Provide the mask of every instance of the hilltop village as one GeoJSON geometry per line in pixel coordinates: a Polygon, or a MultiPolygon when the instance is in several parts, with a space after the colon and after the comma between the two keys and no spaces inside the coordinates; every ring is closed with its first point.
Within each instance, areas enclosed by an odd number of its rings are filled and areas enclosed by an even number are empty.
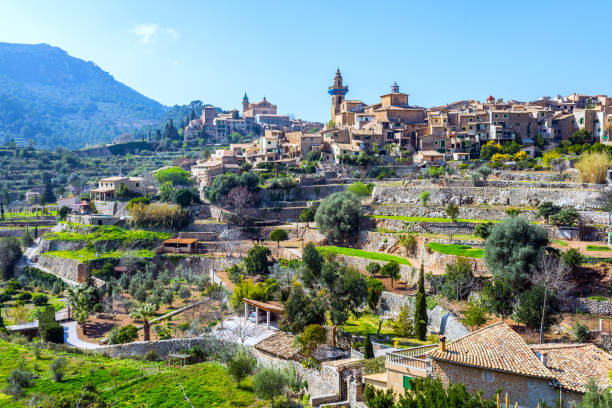
{"type": "Polygon", "coordinates": [[[464,100],[429,108],[420,107],[395,82],[377,102],[348,99],[349,87],[338,68],[327,90],[332,103],[326,123],[310,122],[283,115],[267,97],[253,104],[245,93],[241,108],[227,111],[203,103],[187,109],[180,122],[168,120],[161,130],[137,137],[126,133],[110,144],[74,151],[44,151],[12,142],[0,147],[0,273],[0,406],[91,407],[130,406],[357,407],[611,407],[612,335],[612,188],[611,160],[612,96],[575,94],[519,102],[490,96],[484,101],[464,100]]]}

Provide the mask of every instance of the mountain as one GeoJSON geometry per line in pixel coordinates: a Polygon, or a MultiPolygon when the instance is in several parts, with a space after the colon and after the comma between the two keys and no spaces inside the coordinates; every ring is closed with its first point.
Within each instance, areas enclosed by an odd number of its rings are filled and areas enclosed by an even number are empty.
{"type": "Polygon", "coordinates": [[[33,140],[37,147],[52,148],[58,146],[69,148],[78,148],[103,142],[109,142],[122,133],[129,132],[144,125],[158,123],[168,108],[119,82],[92,62],[88,62],[71,56],[65,50],[45,44],[20,44],[0,43],[0,143],[11,140],[26,142],[33,140]]]}

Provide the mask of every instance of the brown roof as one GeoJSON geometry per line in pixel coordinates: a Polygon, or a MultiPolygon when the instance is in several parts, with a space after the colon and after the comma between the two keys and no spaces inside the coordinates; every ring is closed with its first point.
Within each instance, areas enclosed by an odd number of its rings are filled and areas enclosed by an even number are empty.
{"type": "Polygon", "coordinates": [[[608,353],[601,350],[592,344],[543,344],[543,345],[530,345],[532,351],[546,356],[546,366],[562,385],[566,389],[582,393],[586,392],[586,385],[592,377],[601,389],[605,389],[608,385],[608,374],[612,368],[612,356],[608,353]]]}
{"type": "Polygon", "coordinates": [[[170,244],[192,244],[198,241],[194,238],[171,238],[164,241],[163,240],[163,245],[170,244]]]}
{"type": "Polygon", "coordinates": [[[546,368],[522,338],[505,323],[501,321],[475,331],[454,341],[447,343],[445,353],[437,349],[429,354],[433,359],[466,366],[479,367],[533,377],[548,378],[554,378],[553,374],[546,368]]]}
{"type": "Polygon", "coordinates": [[[284,313],[284,306],[279,302],[273,301],[263,302],[251,299],[243,298],[244,302],[250,305],[261,309],[265,311],[268,311],[276,313],[284,313]]]}
{"type": "Polygon", "coordinates": [[[293,347],[293,343],[295,338],[292,334],[280,331],[254,345],[255,349],[262,351],[287,360],[292,360],[297,358],[298,352],[293,347]]]}

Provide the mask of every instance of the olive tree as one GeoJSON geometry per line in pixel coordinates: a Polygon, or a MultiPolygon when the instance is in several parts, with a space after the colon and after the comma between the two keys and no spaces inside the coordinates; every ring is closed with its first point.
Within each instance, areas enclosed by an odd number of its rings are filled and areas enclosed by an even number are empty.
{"type": "Polygon", "coordinates": [[[321,231],[331,242],[340,242],[351,241],[358,236],[362,211],[359,198],[353,194],[347,191],[335,193],[326,197],[318,208],[315,216],[315,220],[321,231]]]}

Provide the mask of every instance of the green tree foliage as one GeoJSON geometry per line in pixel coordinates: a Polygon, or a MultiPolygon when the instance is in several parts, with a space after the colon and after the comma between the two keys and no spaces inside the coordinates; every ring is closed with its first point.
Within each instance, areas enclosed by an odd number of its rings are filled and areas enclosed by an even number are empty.
{"type": "Polygon", "coordinates": [[[320,160],[321,156],[321,152],[317,150],[311,150],[311,151],[307,153],[306,158],[307,161],[311,162],[315,162],[320,160]]]}
{"type": "Polygon", "coordinates": [[[489,281],[485,281],[481,294],[486,305],[492,313],[494,313],[504,319],[512,314],[514,305],[514,293],[512,285],[504,279],[497,279],[493,282],[489,281]]]}
{"type": "Polygon", "coordinates": [[[190,189],[186,188],[183,188],[176,191],[174,199],[175,202],[182,207],[185,207],[191,205],[195,200],[194,194],[193,193],[190,189]]]}
{"type": "Polygon", "coordinates": [[[291,290],[288,298],[284,305],[285,309],[284,316],[284,328],[294,333],[302,332],[304,328],[310,324],[323,324],[325,321],[325,307],[321,299],[311,296],[306,292],[301,284],[295,283],[291,290]]]}
{"type": "Polygon", "coordinates": [[[277,242],[277,246],[280,247],[280,241],[284,241],[288,239],[288,235],[285,229],[275,229],[270,233],[269,238],[270,240],[275,241],[277,242]]]}
{"type": "Polygon", "coordinates": [[[319,324],[310,324],[304,328],[304,330],[302,334],[296,337],[296,344],[299,349],[301,354],[307,357],[311,357],[313,352],[317,349],[320,344],[325,344],[327,338],[326,333],[323,327],[319,324]]]}
{"type": "Polygon", "coordinates": [[[424,267],[421,263],[415,306],[415,313],[414,320],[415,334],[419,340],[424,341],[426,337],[427,331],[427,325],[428,321],[426,299],[425,287],[424,278],[424,267]]]}
{"type": "Polygon", "coordinates": [[[365,278],[356,268],[344,265],[340,266],[334,262],[328,262],[323,266],[322,276],[329,289],[329,297],[328,301],[330,310],[330,317],[334,325],[338,326],[344,324],[348,318],[348,313],[351,312],[357,315],[359,306],[366,302],[368,293],[367,282],[365,278]]]}
{"type": "Polygon", "coordinates": [[[304,266],[302,270],[302,279],[305,285],[310,286],[320,278],[322,266],[324,262],[323,258],[317,250],[312,242],[308,242],[304,247],[303,252],[302,259],[304,266]]]}
{"type": "Polygon", "coordinates": [[[449,203],[445,210],[446,215],[454,222],[455,222],[458,216],[459,212],[459,207],[453,203],[449,203]]]}
{"type": "Polygon", "coordinates": [[[548,223],[549,217],[550,217],[558,213],[561,209],[562,208],[558,206],[549,201],[547,201],[542,203],[538,206],[537,213],[539,217],[544,218],[547,223],[548,223]]]}
{"type": "MultiPolygon", "coordinates": [[[[518,322],[522,323],[531,328],[539,328],[542,316],[542,310],[544,303],[544,287],[537,285],[525,291],[519,296],[519,300],[514,312],[514,319],[518,322]]],[[[544,316],[544,330],[557,322],[556,314],[557,308],[557,303],[556,298],[552,293],[547,293],[546,309],[544,316]]]]}
{"type": "Polygon", "coordinates": [[[299,217],[300,221],[305,222],[307,223],[307,227],[309,227],[309,222],[313,222],[315,220],[315,216],[316,210],[311,206],[307,206],[309,207],[304,208],[299,217]]]}
{"type": "Polygon", "coordinates": [[[325,198],[316,211],[315,220],[321,231],[331,242],[341,242],[352,241],[358,237],[362,212],[360,203],[358,197],[349,192],[337,192],[325,198]]]}
{"type": "Polygon", "coordinates": [[[364,346],[364,359],[373,359],[374,357],[374,353],[373,346],[369,332],[367,332],[365,337],[364,346]]]}
{"type": "Polygon", "coordinates": [[[7,280],[13,276],[13,271],[16,264],[18,262],[22,255],[21,247],[17,238],[13,237],[2,237],[0,240],[0,272],[3,278],[7,280]]]}
{"type": "Polygon", "coordinates": [[[264,399],[272,399],[283,394],[288,384],[288,379],[286,373],[282,370],[278,368],[263,368],[257,372],[253,379],[253,390],[258,397],[264,399]]]}
{"type": "Polygon", "coordinates": [[[499,144],[492,141],[490,141],[481,147],[480,154],[480,159],[483,160],[490,161],[493,155],[498,153],[502,153],[503,149],[503,147],[499,144]]]}
{"type": "Polygon", "coordinates": [[[486,323],[487,319],[487,310],[485,306],[480,301],[472,299],[468,301],[468,307],[465,312],[462,321],[465,325],[472,327],[479,327],[486,323]]]}
{"type": "Polygon", "coordinates": [[[121,327],[118,329],[115,328],[111,330],[108,339],[108,345],[117,344],[121,344],[128,343],[132,342],[136,340],[138,336],[138,330],[134,325],[129,324],[121,327]]]}
{"type": "Polygon", "coordinates": [[[400,269],[400,264],[396,261],[392,260],[383,265],[380,271],[382,276],[387,277],[391,279],[391,286],[393,287],[394,280],[398,280],[401,278],[400,269]]]}
{"type": "Polygon", "coordinates": [[[380,271],[381,269],[381,265],[377,262],[370,262],[366,267],[366,271],[372,276],[373,276],[377,275],[380,271]]]}
{"type": "Polygon", "coordinates": [[[590,143],[592,139],[591,134],[587,131],[584,129],[580,129],[570,136],[569,140],[572,145],[582,145],[586,143],[590,143]]]}
{"type": "Polygon", "coordinates": [[[234,310],[239,311],[243,305],[243,298],[246,298],[259,301],[268,301],[272,290],[275,287],[274,280],[268,280],[254,284],[252,280],[248,279],[248,280],[241,279],[235,286],[230,299],[230,305],[234,310]]]}
{"type": "Polygon", "coordinates": [[[368,384],[365,388],[364,392],[364,396],[365,402],[368,408],[395,408],[396,406],[395,402],[396,400],[395,396],[392,390],[388,389],[384,391],[380,389],[374,387],[368,384]]]}
{"type": "Polygon", "coordinates": [[[161,184],[169,182],[175,187],[188,187],[192,185],[193,181],[191,178],[191,173],[179,167],[172,167],[156,171],[153,176],[157,183],[161,184]]]}
{"type": "Polygon", "coordinates": [[[414,334],[414,327],[413,323],[410,309],[408,305],[404,304],[401,309],[397,319],[393,320],[392,323],[393,330],[396,336],[403,337],[412,337],[414,334]]]}
{"type": "Polygon", "coordinates": [[[582,254],[577,250],[577,249],[573,248],[566,251],[561,254],[561,260],[562,264],[571,270],[573,270],[578,267],[579,267],[582,262],[583,258],[582,254]]]}
{"type": "Polygon", "coordinates": [[[586,386],[587,390],[577,408],[608,408],[612,407],[612,394],[610,388],[602,389],[598,386],[594,379],[589,379],[586,386]]]}
{"type": "Polygon", "coordinates": [[[446,297],[450,299],[461,300],[466,300],[470,293],[475,287],[477,282],[472,272],[472,267],[468,259],[464,257],[460,257],[445,266],[446,272],[443,278],[443,283],[440,292],[446,297]]]}
{"type": "Polygon", "coordinates": [[[377,279],[372,276],[367,278],[367,304],[371,311],[375,311],[377,309],[379,300],[381,295],[384,290],[384,286],[381,281],[377,279]]]}
{"type": "Polygon", "coordinates": [[[242,265],[238,264],[233,264],[233,265],[225,270],[228,274],[229,277],[232,282],[237,283],[244,277],[245,271],[244,273],[244,268],[242,265]]]}
{"type": "Polygon", "coordinates": [[[25,230],[23,234],[21,235],[20,240],[22,247],[26,248],[30,246],[34,241],[34,238],[30,230],[25,230]]]}
{"type": "Polygon", "coordinates": [[[61,220],[65,220],[70,213],[71,212],[70,208],[66,206],[62,206],[58,211],[58,218],[61,220]]]}
{"type": "Polygon", "coordinates": [[[251,248],[250,248],[244,261],[245,270],[248,275],[253,276],[260,275],[265,277],[268,273],[268,268],[270,264],[268,257],[272,255],[270,249],[264,246],[255,245],[251,248]]]}
{"type": "Polygon", "coordinates": [[[494,224],[492,222],[489,222],[485,223],[481,223],[477,224],[474,230],[474,235],[478,237],[486,240],[487,239],[494,224]]]}
{"type": "Polygon", "coordinates": [[[46,306],[42,311],[38,313],[39,328],[39,332],[41,337],[43,341],[48,342],[56,343],[60,344],[64,342],[64,332],[63,328],[60,324],[55,321],[55,309],[51,306],[46,306]]]}
{"type": "Polygon", "coordinates": [[[255,370],[257,363],[257,361],[249,350],[245,348],[241,348],[228,363],[228,372],[234,379],[239,385],[246,376],[252,375],[255,370]]]}
{"type": "Polygon", "coordinates": [[[239,175],[228,173],[216,176],[213,180],[211,185],[207,191],[207,195],[210,200],[214,202],[219,202],[235,187],[242,186],[246,186],[248,190],[252,192],[257,191],[260,180],[258,174],[251,172],[245,172],[239,175]]]}
{"type": "Polygon", "coordinates": [[[45,205],[53,203],[56,201],[56,197],[53,191],[53,189],[52,185],[50,181],[46,181],[43,186],[43,190],[40,197],[40,204],[45,205]]]}
{"type": "Polygon", "coordinates": [[[348,191],[361,198],[367,198],[371,196],[374,186],[372,183],[365,184],[365,183],[358,181],[348,186],[348,191]]]}
{"type": "Polygon", "coordinates": [[[132,311],[131,316],[136,319],[139,319],[143,321],[143,330],[144,336],[143,341],[150,341],[150,326],[149,322],[155,315],[156,308],[153,304],[149,303],[145,303],[140,305],[136,309],[132,311]]]}
{"type": "Polygon", "coordinates": [[[490,234],[485,243],[484,262],[488,269],[496,279],[505,279],[513,284],[516,290],[522,288],[526,281],[531,275],[538,262],[543,248],[549,244],[547,233],[542,227],[531,224],[522,217],[510,217],[493,227],[490,234]]]}
{"type": "Polygon", "coordinates": [[[94,289],[91,287],[84,284],[83,285],[71,286],[67,287],[67,292],[69,303],[72,308],[73,314],[85,334],[86,328],[86,324],[91,312],[91,301],[94,289]]]}
{"type": "Polygon", "coordinates": [[[567,207],[562,209],[557,213],[548,217],[551,224],[559,226],[574,226],[579,223],[580,217],[579,213],[575,208],[571,207],[567,207]]]}
{"type": "Polygon", "coordinates": [[[419,196],[418,199],[422,204],[423,206],[427,206],[427,204],[430,198],[431,194],[429,191],[422,191],[419,196]]]}
{"type": "Polygon", "coordinates": [[[61,382],[65,376],[68,362],[65,356],[60,356],[53,361],[50,365],[49,368],[51,375],[52,379],[56,382],[61,382]]]}

